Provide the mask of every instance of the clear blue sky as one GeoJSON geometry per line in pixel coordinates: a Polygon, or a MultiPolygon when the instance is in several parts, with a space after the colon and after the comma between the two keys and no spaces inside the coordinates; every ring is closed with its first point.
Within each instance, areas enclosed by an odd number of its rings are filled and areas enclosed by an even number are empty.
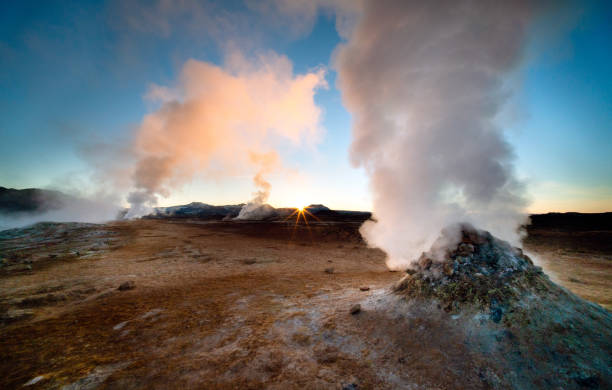
{"type": "MultiPolygon", "coordinates": [[[[220,64],[227,41],[241,42],[245,51],[271,50],[287,56],[293,63],[295,73],[303,73],[319,66],[327,67],[328,89],[318,90],[316,101],[323,111],[324,138],[314,147],[281,153],[287,165],[300,172],[304,184],[285,183],[280,176],[271,178],[273,186],[270,202],[276,206],[297,206],[289,203],[324,203],[335,208],[369,208],[370,199],[366,175],[348,163],[348,150],[351,138],[351,118],[342,105],[331,64],[333,51],[340,41],[333,18],[325,13],[319,13],[312,29],[288,33],[289,27],[262,19],[255,11],[242,9],[240,2],[220,2],[202,8],[236,21],[236,26],[214,28],[212,19],[198,21],[195,12],[156,15],[139,6],[124,6],[125,2],[6,1],[0,7],[0,184],[6,187],[78,187],[79,181],[87,179],[91,168],[82,157],[82,146],[93,140],[111,142],[132,137],[134,128],[151,109],[143,98],[150,84],[172,85],[185,62],[190,58],[220,64]]],[[[516,150],[518,175],[527,181],[532,200],[531,211],[612,211],[612,6],[603,1],[559,10],[558,15],[537,20],[531,30],[525,59],[513,78],[517,91],[502,119],[509,140],[516,150]],[[559,17],[567,21],[561,26],[555,25],[559,17]]],[[[253,190],[250,177],[231,177],[212,181],[195,179],[161,202],[166,205],[198,201],[221,204],[246,201],[253,190]]]]}

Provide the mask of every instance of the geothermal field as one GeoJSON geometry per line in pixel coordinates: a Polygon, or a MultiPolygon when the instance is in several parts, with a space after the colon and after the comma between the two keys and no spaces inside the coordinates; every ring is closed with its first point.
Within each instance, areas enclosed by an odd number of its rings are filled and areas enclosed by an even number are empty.
{"type": "Polygon", "coordinates": [[[568,222],[553,215],[537,216],[525,240],[524,253],[468,225],[458,227],[462,235],[447,251],[442,261],[422,256],[409,271],[389,272],[382,250],[367,248],[357,230],[369,213],[334,212],[318,205],[298,220],[285,209],[263,221],[223,220],[207,209],[197,218],[191,206],[147,218],[98,224],[72,223],[45,223],[0,232],[0,319],[0,383],[3,388],[85,389],[249,388],[364,389],[610,388],[612,384],[612,284],[612,233],[609,214],[588,225],[580,225],[586,216],[577,215],[568,222]]]}
{"type": "Polygon", "coordinates": [[[612,389],[612,43],[612,1],[464,0],[141,0],[41,1],[0,1],[0,390],[189,389],[453,390],[458,389],[559,390],[612,389]]]}

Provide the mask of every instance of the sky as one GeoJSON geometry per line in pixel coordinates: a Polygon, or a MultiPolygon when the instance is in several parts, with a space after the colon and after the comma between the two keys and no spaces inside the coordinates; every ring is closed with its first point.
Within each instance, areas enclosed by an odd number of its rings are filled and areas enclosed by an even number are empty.
{"type": "MultiPolygon", "coordinates": [[[[277,207],[294,207],[318,202],[337,209],[371,209],[372,197],[366,172],[351,165],[349,154],[354,120],[343,104],[334,61],[338,45],[344,42],[332,10],[302,5],[297,16],[288,17],[274,8],[274,2],[228,1],[219,2],[55,1],[19,1],[0,4],[0,186],[18,188],[55,188],[87,195],[110,188],[100,178],[100,167],[114,166],[118,171],[134,162],[121,152],[131,147],[146,116],[160,111],[160,103],[149,98],[152,86],[177,87],[189,59],[226,69],[231,54],[240,53],[246,59],[283,56],[291,63],[293,77],[321,71],[325,81],[315,88],[314,102],[320,111],[315,136],[297,143],[283,138],[274,144],[283,167],[266,173],[272,188],[268,202],[277,207]]],[[[528,31],[526,48],[520,64],[506,80],[514,90],[498,120],[514,150],[517,176],[526,183],[530,212],[570,211],[589,212],[612,211],[612,52],[612,8],[607,1],[569,4],[532,21],[528,31]]],[[[256,190],[250,170],[233,169],[222,175],[213,175],[197,168],[158,200],[160,205],[173,205],[199,201],[212,204],[245,203],[256,190]]],[[[118,196],[125,204],[131,181],[123,176],[115,185],[121,189],[118,196]]]]}

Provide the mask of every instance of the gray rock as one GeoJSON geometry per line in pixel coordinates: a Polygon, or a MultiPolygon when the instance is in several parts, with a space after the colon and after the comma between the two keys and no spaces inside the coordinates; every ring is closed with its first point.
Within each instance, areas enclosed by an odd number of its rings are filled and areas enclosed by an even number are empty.
{"type": "Polygon", "coordinates": [[[458,246],[457,250],[457,254],[460,256],[468,256],[475,252],[474,251],[475,249],[473,245],[469,243],[462,243],[458,246]]]}
{"type": "Polygon", "coordinates": [[[131,290],[135,288],[135,282],[133,281],[127,281],[123,283],[118,287],[119,292],[120,291],[124,291],[131,290]]]}
{"type": "Polygon", "coordinates": [[[26,386],[30,386],[34,385],[42,380],[46,379],[45,378],[45,377],[41,375],[39,376],[38,376],[25,383],[23,386],[26,387],[26,386]]]}
{"type": "Polygon", "coordinates": [[[354,315],[359,313],[361,312],[361,308],[360,304],[354,304],[350,309],[350,314],[354,315]]]}

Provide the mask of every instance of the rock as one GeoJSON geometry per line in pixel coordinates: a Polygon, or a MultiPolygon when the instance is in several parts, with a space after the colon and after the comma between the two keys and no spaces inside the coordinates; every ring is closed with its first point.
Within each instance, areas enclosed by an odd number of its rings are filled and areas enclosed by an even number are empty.
{"type": "Polygon", "coordinates": [[[342,386],[342,390],[357,390],[359,389],[358,385],[354,383],[349,383],[351,384],[343,384],[342,386]]]}
{"type": "Polygon", "coordinates": [[[243,264],[247,265],[251,265],[257,263],[257,260],[254,258],[250,258],[242,260],[243,264]]]}
{"type": "Polygon", "coordinates": [[[446,262],[443,265],[443,270],[444,274],[448,276],[452,276],[454,272],[453,266],[452,263],[446,262]]]}
{"type": "MultiPolygon", "coordinates": [[[[432,245],[432,249],[412,264],[413,274],[405,276],[393,289],[403,299],[416,301],[420,307],[435,307],[448,313],[451,319],[460,321],[450,323],[450,327],[458,327],[471,340],[478,341],[465,344],[468,349],[476,352],[477,356],[486,356],[494,350],[508,357],[500,370],[487,366],[479,370],[478,375],[485,388],[611,388],[612,370],[609,363],[609,352],[612,348],[612,315],[606,309],[586,301],[554,283],[527,257],[509,243],[468,225],[462,224],[442,232],[439,240],[432,245]],[[520,370],[527,366],[531,372],[512,385],[498,374],[510,368],[520,370]],[[457,228],[461,228],[463,239],[457,244],[457,228]],[[439,256],[446,248],[449,257],[439,256]],[[430,264],[427,257],[436,259],[430,264]],[[495,343],[492,350],[490,340],[495,343]]],[[[428,316],[430,312],[412,311],[419,316],[428,316]]]]}
{"type": "Polygon", "coordinates": [[[458,246],[457,250],[457,254],[460,256],[468,256],[474,253],[474,247],[472,244],[466,243],[462,243],[458,246]]]}
{"type": "Polygon", "coordinates": [[[431,259],[424,254],[419,258],[418,262],[418,266],[419,265],[421,269],[426,270],[430,268],[433,262],[431,259]]]}
{"type": "Polygon", "coordinates": [[[499,307],[492,307],[490,311],[490,318],[493,322],[498,323],[501,321],[503,314],[503,310],[499,307]]]}
{"type": "Polygon", "coordinates": [[[314,349],[314,356],[316,360],[319,364],[330,364],[335,362],[338,360],[339,352],[337,348],[332,346],[328,346],[324,348],[318,347],[314,349]]]}
{"type": "Polygon", "coordinates": [[[332,274],[334,273],[334,268],[332,267],[328,267],[330,268],[326,268],[324,271],[325,273],[332,274]]]}
{"type": "Polygon", "coordinates": [[[368,291],[371,289],[367,286],[361,286],[359,289],[362,291],[368,291]]]}
{"type": "Polygon", "coordinates": [[[8,324],[11,323],[32,318],[34,315],[31,310],[15,309],[11,309],[7,311],[7,312],[0,316],[0,323],[8,324]]]}
{"type": "Polygon", "coordinates": [[[354,304],[350,309],[350,314],[354,315],[360,313],[361,309],[361,308],[360,304],[354,304]]]}
{"type": "Polygon", "coordinates": [[[45,377],[41,375],[34,378],[27,382],[23,385],[24,387],[33,385],[46,378],[45,377]]]}
{"type": "Polygon", "coordinates": [[[573,374],[573,377],[576,383],[582,387],[595,389],[600,388],[600,384],[601,378],[596,374],[591,375],[585,373],[573,374]]]}
{"type": "Polygon", "coordinates": [[[135,282],[133,281],[127,281],[123,283],[118,287],[119,292],[120,291],[124,291],[131,290],[135,288],[135,282]]]}

